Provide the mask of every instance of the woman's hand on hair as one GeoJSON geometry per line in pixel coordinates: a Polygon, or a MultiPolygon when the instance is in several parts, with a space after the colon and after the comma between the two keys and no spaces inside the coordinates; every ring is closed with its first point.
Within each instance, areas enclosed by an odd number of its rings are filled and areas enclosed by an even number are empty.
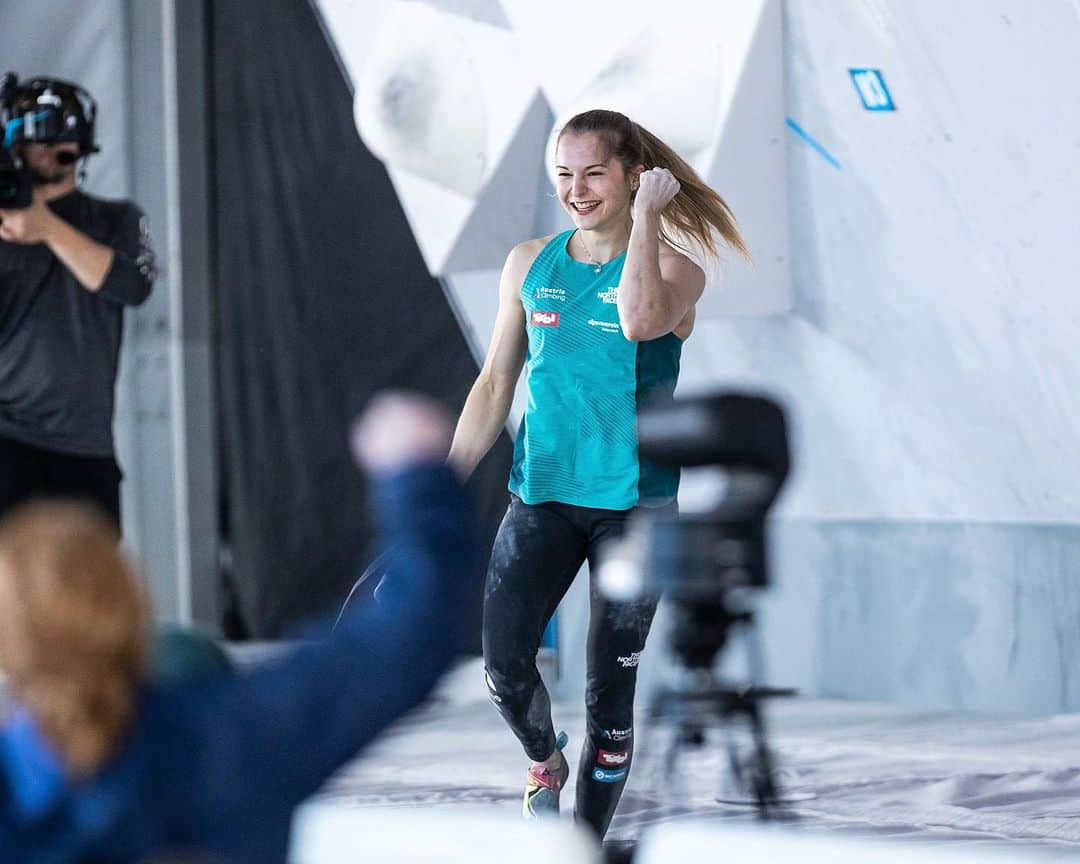
{"type": "Polygon", "coordinates": [[[633,203],[633,219],[638,219],[647,215],[658,216],[680,191],[680,183],[668,169],[656,167],[642,172],[638,177],[637,193],[633,203]]]}

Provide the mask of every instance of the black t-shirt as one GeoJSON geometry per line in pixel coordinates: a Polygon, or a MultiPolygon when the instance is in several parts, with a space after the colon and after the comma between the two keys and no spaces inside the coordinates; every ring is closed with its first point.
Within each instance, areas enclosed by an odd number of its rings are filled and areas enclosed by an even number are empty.
{"type": "Polygon", "coordinates": [[[22,245],[0,241],[0,435],[41,448],[82,455],[105,456],[114,454],[112,430],[115,382],[122,334],[122,314],[125,305],[137,305],[147,298],[156,274],[144,214],[131,202],[103,201],[76,191],[48,203],[54,212],[78,230],[116,251],[113,263],[98,293],[86,290],[44,244],[22,245]]]}

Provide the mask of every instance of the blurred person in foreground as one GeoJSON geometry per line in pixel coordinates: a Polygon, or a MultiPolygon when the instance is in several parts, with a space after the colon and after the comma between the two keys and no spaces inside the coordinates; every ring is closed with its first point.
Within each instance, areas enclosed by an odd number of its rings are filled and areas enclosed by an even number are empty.
{"type": "Polygon", "coordinates": [[[443,463],[450,445],[451,423],[439,408],[417,396],[378,396],[352,431],[353,452],[371,476],[382,545],[391,550],[377,602],[347,612],[330,638],[238,676],[216,675],[179,685],[151,684],[147,678],[149,609],[133,568],[118,549],[108,519],[89,506],[66,502],[36,502],[23,506],[0,524],[0,671],[7,679],[12,705],[0,725],[0,860],[22,862],[136,862],[167,855],[229,863],[284,861],[292,810],[384,728],[423,700],[452,659],[461,640],[454,626],[476,563],[471,510],[456,476],[443,463]]]}

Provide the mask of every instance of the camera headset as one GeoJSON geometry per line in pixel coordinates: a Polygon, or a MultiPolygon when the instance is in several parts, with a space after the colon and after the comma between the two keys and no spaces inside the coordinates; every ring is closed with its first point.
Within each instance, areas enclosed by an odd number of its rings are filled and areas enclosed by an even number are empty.
{"type": "Polygon", "coordinates": [[[56,159],[62,164],[69,164],[100,151],[94,138],[98,104],[86,89],[75,83],[51,77],[36,77],[20,81],[14,72],[8,72],[0,85],[0,127],[3,133],[3,148],[10,152],[19,142],[53,144],[72,141],[79,144],[79,153],[59,153],[56,159]]]}

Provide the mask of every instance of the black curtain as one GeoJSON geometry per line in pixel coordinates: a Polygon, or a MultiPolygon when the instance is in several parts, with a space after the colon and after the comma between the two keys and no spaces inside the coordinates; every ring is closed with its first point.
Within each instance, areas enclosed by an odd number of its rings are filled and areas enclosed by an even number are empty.
{"type": "MultiPolygon", "coordinates": [[[[211,107],[219,406],[224,543],[232,554],[225,585],[231,604],[226,628],[233,637],[273,638],[288,624],[340,603],[373,552],[362,478],[350,462],[346,437],[349,423],[375,391],[390,386],[423,390],[459,412],[478,369],[439,283],[430,276],[384,168],[362,145],[353,123],[351,92],[308,0],[209,0],[211,107]]],[[[472,481],[481,508],[483,543],[488,550],[507,500],[505,485],[511,454],[509,438],[503,435],[472,481]]],[[[482,576],[478,574],[471,614],[478,647],[482,576]]]]}

